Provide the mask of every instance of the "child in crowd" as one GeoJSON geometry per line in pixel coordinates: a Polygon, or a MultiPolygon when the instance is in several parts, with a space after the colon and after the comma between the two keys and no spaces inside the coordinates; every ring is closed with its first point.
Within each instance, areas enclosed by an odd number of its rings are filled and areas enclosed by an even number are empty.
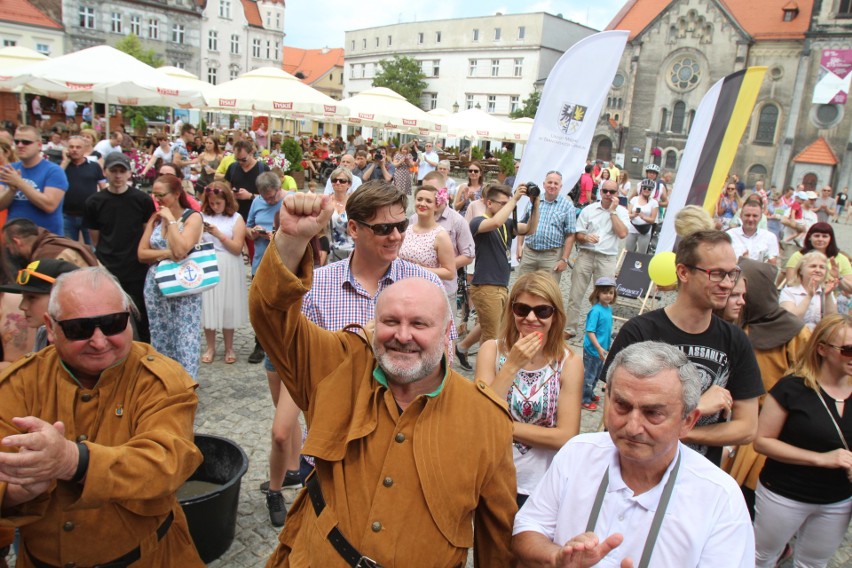
{"type": "Polygon", "coordinates": [[[586,320],[586,332],[583,345],[584,383],[582,406],[585,410],[595,411],[598,407],[596,403],[601,399],[594,394],[594,388],[611,344],[613,323],[612,306],[616,300],[616,280],[611,277],[601,277],[596,280],[594,289],[588,300],[592,305],[586,320]]]}

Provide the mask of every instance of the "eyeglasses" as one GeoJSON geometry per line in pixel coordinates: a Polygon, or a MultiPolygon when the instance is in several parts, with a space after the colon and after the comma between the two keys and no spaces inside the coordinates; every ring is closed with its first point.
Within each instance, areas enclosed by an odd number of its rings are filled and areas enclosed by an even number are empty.
{"type": "Polygon", "coordinates": [[[350,181],[346,179],[342,178],[336,178],[331,180],[332,185],[333,184],[346,184],[350,183],[350,181]]]}
{"type": "Polygon", "coordinates": [[[617,193],[617,190],[606,190],[602,189],[601,192],[603,194],[608,194],[613,195],[617,193]]]}
{"type": "Polygon", "coordinates": [[[537,319],[542,320],[549,319],[555,313],[555,307],[551,305],[544,305],[532,306],[519,302],[514,302],[511,307],[513,314],[521,318],[526,318],[529,314],[532,311],[537,319]]]}
{"type": "Polygon", "coordinates": [[[209,194],[213,194],[218,195],[224,192],[224,190],[214,187],[208,186],[206,187],[205,188],[205,192],[209,194]]]}
{"type": "Polygon", "coordinates": [[[471,173],[480,173],[480,170],[476,169],[469,169],[468,172],[471,173]]]}
{"type": "Polygon", "coordinates": [[[708,275],[709,280],[712,282],[722,282],[726,277],[730,278],[731,282],[735,284],[740,276],[742,270],[738,267],[731,271],[726,271],[719,269],[707,269],[692,265],[683,265],[690,269],[703,272],[708,275]]]}
{"type": "Polygon", "coordinates": [[[16,145],[21,145],[28,146],[34,144],[35,142],[34,140],[20,139],[14,139],[15,146],[16,145]]]}
{"type": "Polygon", "coordinates": [[[842,357],[848,358],[852,358],[852,345],[847,345],[839,346],[827,343],[823,344],[827,346],[839,351],[842,357]]]}
{"type": "Polygon", "coordinates": [[[385,236],[390,235],[393,231],[395,229],[401,234],[405,232],[409,224],[409,220],[408,219],[395,223],[387,223],[369,224],[359,220],[354,220],[358,223],[372,230],[376,236],[385,236]]]}
{"type": "Polygon", "coordinates": [[[52,284],[57,280],[53,277],[52,277],[39,272],[33,269],[25,268],[18,271],[16,279],[17,284],[22,285],[28,285],[31,276],[35,277],[52,284]]]}
{"type": "Polygon", "coordinates": [[[169,193],[169,192],[162,193],[160,192],[152,192],[151,195],[156,198],[161,199],[170,194],[169,193]]]}
{"type": "Polygon", "coordinates": [[[126,330],[130,314],[129,312],[121,312],[88,318],[78,318],[59,321],[54,318],[55,323],[61,328],[66,339],[73,341],[88,340],[93,336],[95,329],[99,328],[105,336],[114,336],[126,330]]]}

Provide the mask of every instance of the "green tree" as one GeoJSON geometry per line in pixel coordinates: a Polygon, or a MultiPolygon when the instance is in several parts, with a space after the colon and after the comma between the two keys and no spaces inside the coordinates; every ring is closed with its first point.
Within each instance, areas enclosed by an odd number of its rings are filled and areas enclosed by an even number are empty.
{"type": "MultiPolygon", "coordinates": [[[[163,62],[162,58],[152,49],[144,49],[141,41],[135,34],[131,33],[125,38],[119,41],[115,45],[115,49],[123,52],[155,68],[162,66],[163,62]]],[[[143,106],[133,107],[123,106],[122,113],[125,119],[135,125],[140,117],[145,120],[151,120],[168,114],[168,108],[155,106],[143,106]]]]}
{"type": "Polygon", "coordinates": [[[540,102],[541,96],[541,92],[535,91],[529,95],[529,97],[522,102],[522,106],[510,114],[511,119],[525,117],[534,118],[540,102]]]}
{"type": "Polygon", "coordinates": [[[381,60],[378,64],[381,69],[375,76],[372,85],[376,87],[386,87],[398,93],[415,106],[421,106],[420,97],[427,84],[423,79],[427,76],[422,71],[419,63],[414,58],[395,56],[392,60],[381,60]]]}

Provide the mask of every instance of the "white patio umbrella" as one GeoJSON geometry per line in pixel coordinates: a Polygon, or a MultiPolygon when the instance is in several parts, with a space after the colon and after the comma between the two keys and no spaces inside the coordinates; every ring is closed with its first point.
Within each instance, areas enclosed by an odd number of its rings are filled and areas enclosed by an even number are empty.
{"type": "Polygon", "coordinates": [[[528,141],[531,131],[534,119],[527,117],[522,117],[508,122],[507,137],[503,140],[514,142],[524,142],[528,141]]]}
{"type": "Polygon", "coordinates": [[[335,118],[340,122],[348,113],[348,107],[313,88],[283,70],[272,67],[264,67],[242,74],[236,79],[214,86],[209,93],[208,110],[217,110],[229,112],[254,112],[277,116],[310,115],[322,120],[330,120],[335,118]]]}
{"type": "MultiPolygon", "coordinates": [[[[47,56],[34,50],[25,47],[17,46],[11,46],[0,49],[0,82],[8,80],[19,75],[21,70],[27,66],[36,62],[47,60],[47,56]]],[[[27,119],[26,105],[21,87],[15,87],[10,89],[0,89],[17,93],[19,93],[19,104],[22,118],[26,125],[27,119]]]]}
{"type": "Polygon", "coordinates": [[[502,120],[479,109],[474,108],[465,110],[448,117],[448,134],[459,138],[500,140],[509,139],[514,135],[513,127],[506,121],[502,120]]]}
{"type": "Polygon", "coordinates": [[[209,83],[200,79],[195,75],[183,69],[172,66],[162,66],[156,69],[167,75],[183,87],[189,89],[199,89],[207,100],[208,92],[212,90],[213,86],[209,83]]]}
{"type": "Polygon", "coordinates": [[[383,87],[373,87],[340,102],[350,107],[350,112],[344,123],[359,126],[364,126],[384,128],[390,130],[406,131],[419,133],[422,128],[426,133],[433,132],[442,132],[446,130],[445,123],[412,104],[399,94],[390,89],[383,87]]]}
{"type": "Polygon", "coordinates": [[[75,100],[134,106],[151,105],[190,108],[201,106],[205,102],[201,90],[184,88],[174,79],[129,55],[106,45],[101,45],[32,64],[20,69],[18,76],[0,80],[0,87],[22,87],[25,91],[39,93],[58,99],[71,98],[75,100]]]}

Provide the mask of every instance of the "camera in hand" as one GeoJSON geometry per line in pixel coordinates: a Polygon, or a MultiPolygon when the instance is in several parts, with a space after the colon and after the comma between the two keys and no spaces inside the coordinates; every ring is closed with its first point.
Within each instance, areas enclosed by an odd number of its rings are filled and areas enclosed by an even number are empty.
{"type": "Polygon", "coordinates": [[[374,155],[374,161],[382,161],[383,157],[383,153],[380,151],[376,151],[374,155]]]}
{"type": "Polygon", "coordinates": [[[526,194],[530,199],[534,199],[539,197],[541,193],[540,187],[536,184],[532,182],[529,182],[525,184],[527,188],[526,194]]]}

